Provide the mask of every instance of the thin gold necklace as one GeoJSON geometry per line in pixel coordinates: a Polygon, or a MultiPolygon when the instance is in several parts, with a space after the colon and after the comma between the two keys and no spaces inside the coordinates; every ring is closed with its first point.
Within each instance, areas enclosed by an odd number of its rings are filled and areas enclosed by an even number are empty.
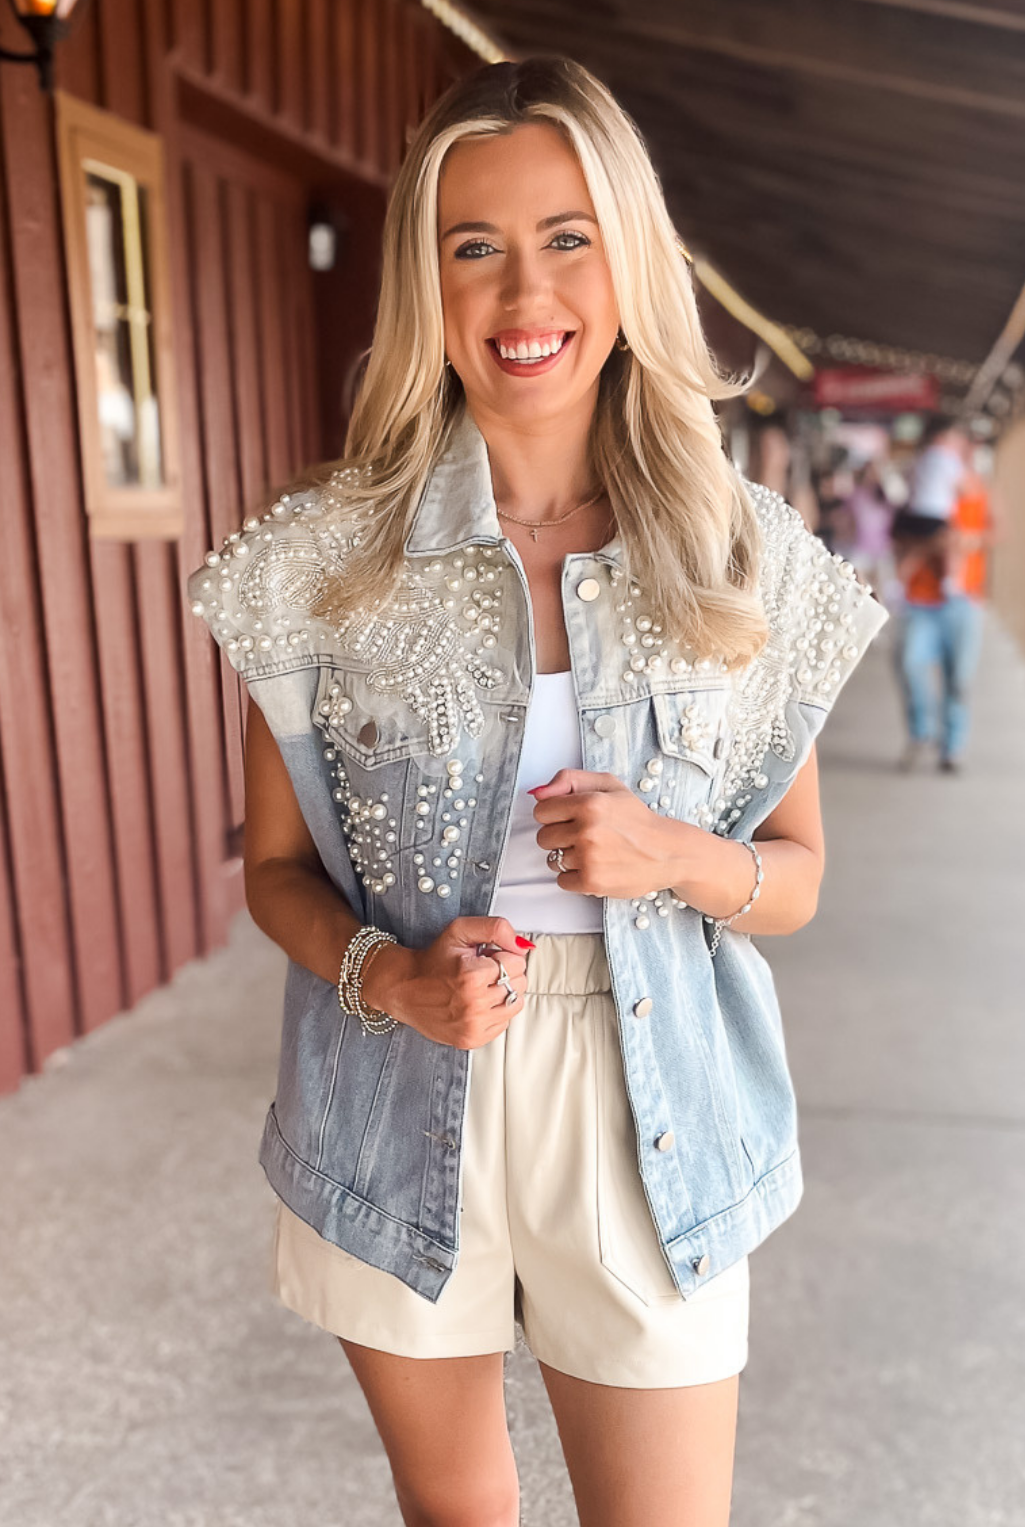
{"type": "Polygon", "coordinates": [[[530,528],[532,538],[536,543],[540,529],[558,526],[577,513],[595,503],[605,490],[602,484],[593,495],[560,516],[550,519],[537,521],[519,518],[496,508],[498,516],[519,525],[530,528]]]}

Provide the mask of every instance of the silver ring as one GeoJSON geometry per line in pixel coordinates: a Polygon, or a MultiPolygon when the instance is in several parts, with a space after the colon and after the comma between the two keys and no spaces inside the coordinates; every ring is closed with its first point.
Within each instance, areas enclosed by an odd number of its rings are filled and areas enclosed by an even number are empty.
{"type": "Polygon", "coordinates": [[[565,872],[564,857],[565,849],[561,847],[550,850],[546,857],[547,866],[559,873],[565,872]]]}
{"type": "Polygon", "coordinates": [[[502,962],[498,960],[499,976],[494,984],[503,986],[506,992],[505,1005],[511,1005],[518,1000],[518,994],[513,986],[510,978],[502,962]]]}

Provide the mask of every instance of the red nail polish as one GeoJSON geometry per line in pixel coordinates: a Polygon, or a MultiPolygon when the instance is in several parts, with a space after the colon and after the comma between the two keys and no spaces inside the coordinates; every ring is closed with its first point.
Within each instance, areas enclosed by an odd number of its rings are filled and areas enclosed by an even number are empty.
{"type": "Polygon", "coordinates": [[[534,787],[525,793],[534,794],[544,786],[540,786],[538,787],[534,787]]]}
{"type": "Polygon", "coordinates": [[[517,945],[523,948],[535,948],[536,946],[534,942],[519,935],[516,935],[516,941],[517,945]]]}

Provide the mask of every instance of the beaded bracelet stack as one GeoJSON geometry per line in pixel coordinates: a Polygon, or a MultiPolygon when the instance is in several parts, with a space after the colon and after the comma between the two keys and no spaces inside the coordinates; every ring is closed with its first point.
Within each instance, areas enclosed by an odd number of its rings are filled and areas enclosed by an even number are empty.
{"type": "Polygon", "coordinates": [[[368,960],[376,950],[385,944],[398,942],[395,936],[372,925],[366,925],[359,928],[346,947],[342,960],[337,985],[339,1004],[343,1012],[358,1016],[364,1033],[379,1034],[388,1032],[396,1026],[396,1020],[384,1011],[370,1007],[362,997],[362,981],[368,960]]]}
{"type": "Polygon", "coordinates": [[[753,842],[738,839],[753,855],[756,868],[756,877],[753,891],[746,904],[728,918],[720,919],[705,915],[705,921],[715,924],[710,947],[710,954],[713,958],[720,944],[723,929],[731,925],[735,919],[750,911],[754,903],[759,898],[763,874],[761,857],[753,842]]]}

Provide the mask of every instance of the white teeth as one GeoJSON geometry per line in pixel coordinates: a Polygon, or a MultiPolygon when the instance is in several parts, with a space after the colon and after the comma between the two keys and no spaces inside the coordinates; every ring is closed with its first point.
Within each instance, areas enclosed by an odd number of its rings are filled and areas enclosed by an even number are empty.
{"type": "Polygon", "coordinates": [[[502,357],[506,359],[527,362],[544,358],[556,353],[561,349],[565,339],[564,335],[558,338],[540,343],[538,341],[522,342],[515,346],[507,346],[499,342],[495,342],[502,357]]]}

